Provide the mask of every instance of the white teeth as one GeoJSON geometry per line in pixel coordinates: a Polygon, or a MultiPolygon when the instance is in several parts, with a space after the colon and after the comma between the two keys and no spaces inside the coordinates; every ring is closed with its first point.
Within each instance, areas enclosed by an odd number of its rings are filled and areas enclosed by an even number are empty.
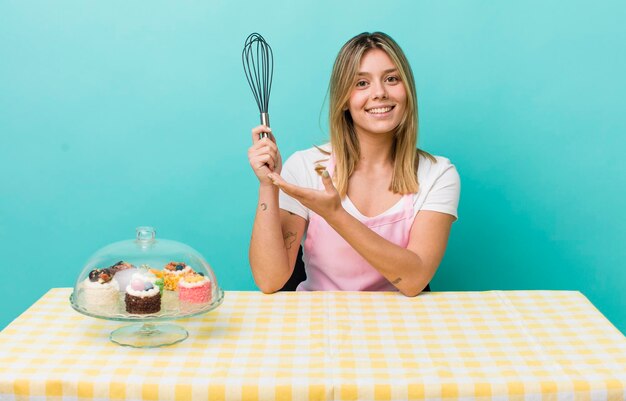
{"type": "Polygon", "coordinates": [[[378,114],[380,114],[388,112],[393,108],[391,107],[385,107],[383,108],[375,108],[368,110],[369,113],[378,114]]]}

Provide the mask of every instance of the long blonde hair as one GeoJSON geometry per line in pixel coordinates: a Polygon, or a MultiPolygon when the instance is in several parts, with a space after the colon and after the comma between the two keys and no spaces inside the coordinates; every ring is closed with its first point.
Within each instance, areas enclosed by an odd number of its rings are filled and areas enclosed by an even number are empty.
{"type": "Polygon", "coordinates": [[[359,143],[348,107],[348,103],[363,55],[371,49],[381,49],[389,56],[397,68],[407,93],[407,105],[405,114],[394,133],[394,140],[391,151],[391,156],[394,164],[390,190],[395,193],[403,194],[416,193],[419,187],[417,172],[420,152],[435,161],[434,157],[418,149],[417,144],[418,119],[416,90],[413,74],[407,59],[402,50],[392,38],[381,32],[370,33],[366,32],[351,38],[341,49],[335,61],[330,81],[329,122],[331,146],[335,161],[334,181],[340,196],[346,196],[349,178],[354,171],[360,156],[359,143]]]}

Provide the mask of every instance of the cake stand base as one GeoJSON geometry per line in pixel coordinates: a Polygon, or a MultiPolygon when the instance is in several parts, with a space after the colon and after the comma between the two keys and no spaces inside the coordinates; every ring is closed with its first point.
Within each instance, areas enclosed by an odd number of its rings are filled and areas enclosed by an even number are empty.
{"type": "Polygon", "coordinates": [[[119,328],[111,333],[110,340],[115,343],[123,346],[127,346],[139,348],[150,348],[171,345],[185,340],[188,336],[188,332],[183,328],[179,326],[171,324],[159,324],[146,323],[142,324],[135,324],[119,328]]]}

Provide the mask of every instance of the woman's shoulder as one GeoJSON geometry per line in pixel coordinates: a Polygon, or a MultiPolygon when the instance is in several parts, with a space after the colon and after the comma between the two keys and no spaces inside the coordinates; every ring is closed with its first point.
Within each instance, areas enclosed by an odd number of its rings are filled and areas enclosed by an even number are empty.
{"type": "Polygon", "coordinates": [[[283,175],[294,177],[294,180],[302,185],[306,182],[309,187],[311,182],[315,182],[318,175],[318,169],[320,173],[326,166],[330,156],[330,143],[319,146],[316,146],[295,152],[284,162],[282,171],[283,175]]]}
{"type": "Polygon", "coordinates": [[[328,160],[330,156],[330,143],[328,143],[318,146],[314,146],[310,148],[294,152],[289,158],[288,161],[297,162],[298,164],[311,165],[316,165],[320,163],[328,160]]]}
{"type": "Polygon", "coordinates": [[[457,218],[461,184],[459,175],[453,163],[448,158],[441,156],[424,154],[420,153],[418,172],[419,191],[414,200],[414,209],[416,214],[420,210],[429,210],[449,214],[457,218]]]}
{"type": "Polygon", "coordinates": [[[449,158],[443,156],[430,154],[423,151],[419,151],[418,177],[418,181],[421,182],[429,180],[435,180],[442,175],[446,173],[450,174],[452,173],[456,173],[456,168],[449,158]]]}
{"type": "Polygon", "coordinates": [[[329,158],[331,148],[330,143],[326,143],[319,146],[315,146],[302,150],[297,151],[292,155],[304,159],[318,159],[321,157],[329,158]]]}

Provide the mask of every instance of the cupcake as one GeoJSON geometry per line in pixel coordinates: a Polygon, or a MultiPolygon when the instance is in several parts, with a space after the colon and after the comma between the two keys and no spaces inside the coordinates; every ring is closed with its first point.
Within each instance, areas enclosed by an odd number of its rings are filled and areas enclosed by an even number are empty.
{"type": "Polygon", "coordinates": [[[119,296],[119,287],[117,282],[112,280],[113,275],[110,269],[95,269],[90,272],[88,277],[81,284],[82,291],[81,304],[87,311],[95,313],[106,313],[108,314],[117,309],[119,296]]]}
{"type": "Polygon", "coordinates": [[[161,294],[158,286],[156,286],[141,274],[135,274],[126,288],[125,300],[126,312],[133,314],[145,314],[156,313],[161,310],[161,294]]]}
{"type": "Polygon", "coordinates": [[[123,261],[120,261],[109,267],[109,269],[114,275],[119,272],[124,270],[137,268],[135,266],[127,262],[123,261]]]}
{"type": "Polygon", "coordinates": [[[124,289],[129,285],[132,275],[137,272],[137,268],[133,265],[127,262],[120,261],[108,268],[113,273],[114,279],[118,282],[119,288],[124,289]]]}
{"type": "Polygon", "coordinates": [[[151,268],[147,265],[142,265],[138,270],[138,272],[133,274],[131,278],[131,283],[133,279],[138,278],[143,279],[141,280],[152,282],[153,286],[158,287],[162,296],[164,286],[163,273],[151,268]]]}
{"type": "Polygon", "coordinates": [[[175,291],[178,287],[178,283],[182,276],[189,273],[193,272],[191,268],[184,263],[180,262],[170,262],[165,266],[163,271],[164,275],[164,287],[166,290],[175,291]]]}
{"type": "Polygon", "coordinates": [[[210,302],[211,298],[211,281],[200,273],[190,273],[183,276],[178,283],[180,301],[197,304],[210,302]]]}

